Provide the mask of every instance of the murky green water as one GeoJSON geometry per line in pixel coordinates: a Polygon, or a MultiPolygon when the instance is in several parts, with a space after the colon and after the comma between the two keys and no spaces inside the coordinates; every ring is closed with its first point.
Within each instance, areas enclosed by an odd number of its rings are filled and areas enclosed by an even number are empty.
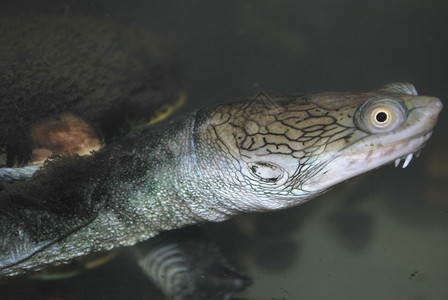
{"type": "MultiPolygon", "coordinates": [[[[448,4],[444,1],[266,1],[133,1],[42,1],[38,4],[16,2],[1,6],[0,15],[4,16],[24,12],[87,14],[110,19],[156,34],[172,49],[179,64],[183,86],[188,93],[188,109],[233,97],[253,95],[261,89],[267,92],[294,93],[317,92],[327,90],[373,90],[388,82],[411,81],[420,93],[440,97],[445,104],[448,97],[448,4]]],[[[252,299],[448,299],[448,159],[448,119],[443,111],[433,136],[419,158],[404,170],[388,166],[348,183],[309,203],[289,211],[237,218],[234,223],[211,226],[222,246],[244,271],[254,278],[255,283],[239,297],[252,299]]],[[[158,294],[129,257],[123,255],[115,262],[73,279],[54,282],[27,281],[8,287],[0,287],[0,299],[35,299],[39,294],[44,299],[161,299],[158,294]]]]}

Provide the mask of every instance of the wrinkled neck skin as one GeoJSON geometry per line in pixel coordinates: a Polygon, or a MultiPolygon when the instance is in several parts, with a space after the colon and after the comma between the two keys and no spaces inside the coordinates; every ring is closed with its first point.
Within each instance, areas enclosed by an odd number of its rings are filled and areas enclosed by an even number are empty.
{"type": "Polygon", "coordinates": [[[95,244],[93,249],[86,249],[86,253],[122,246],[128,246],[147,239],[160,232],[206,221],[221,221],[245,209],[238,209],[234,204],[239,199],[233,196],[231,191],[225,193],[226,197],[217,192],[225,190],[225,165],[208,165],[207,162],[217,154],[209,152],[207,148],[199,145],[207,144],[211,141],[204,141],[198,125],[197,111],[166,124],[162,124],[156,128],[152,128],[128,141],[121,142],[99,154],[99,161],[104,167],[102,178],[89,187],[91,195],[98,195],[103,208],[92,223],[66,238],[69,245],[75,243],[78,249],[84,241],[95,239],[103,242],[95,244]]]}
{"type": "MultiPolygon", "coordinates": [[[[147,135],[143,135],[133,149],[141,153],[136,156],[146,157],[147,163],[144,175],[130,181],[123,180],[124,176],[120,172],[110,185],[114,199],[112,204],[119,207],[114,211],[133,217],[133,223],[139,218],[146,227],[143,240],[148,237],[148,232],[152,234],[158,232],[206,221],[221,221],[239,213],[282,208],[298,203],[296,198],[294,202],[281,199],[282,204],[278,204],[272,196],[264,193],[263,189],[258,189],[248,185],[242,178],[244,176],[242,162],[231,154],[231,150],[220,145],[220,140],[210,133],[210,113],[214,111],[212,107],[196,111],[167,125],[161,125],[161,129],[150,130],[147,135]],[[127,191],[126,196],[122,197],[123,191],[127,191]]],[[[115,167],[121,170],[125,164],[115,160],[115,167]]],[[[135,171],[130,168],[129,172],[135,171]]]]}

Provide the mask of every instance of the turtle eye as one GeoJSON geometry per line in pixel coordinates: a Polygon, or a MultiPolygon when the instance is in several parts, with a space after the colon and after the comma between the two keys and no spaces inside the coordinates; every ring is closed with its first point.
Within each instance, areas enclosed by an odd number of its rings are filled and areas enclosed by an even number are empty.
{"type": "Polygon", "coordinates": [[[273,163],[267,162],[251,162],[253,163],[248,163],[248,166],[253,175],[254,175],[259,179],[262,181],[267,182],[276,182],[282,178],[284,174],[284,169],[279,166],[273,163]]]}
{"type": "Polygon", "coordinates": [[[406,108],[401,100],[393,98],[381,98],[379,99],[373,99],[369,100],[362,106],[358,112],[356,121],[359,127],[363,130],[370,133],[382,133],[394,130],[400,126],[404,121],[406,117],[406,108]]]}
{"type": "Polygon", "coordinates": [[[379,108],[378,108],[371,113],[372,123],[379,127],[383,126],[384,127],[388,125],[391,121],[392,119],[387,109],[379,108]]]}

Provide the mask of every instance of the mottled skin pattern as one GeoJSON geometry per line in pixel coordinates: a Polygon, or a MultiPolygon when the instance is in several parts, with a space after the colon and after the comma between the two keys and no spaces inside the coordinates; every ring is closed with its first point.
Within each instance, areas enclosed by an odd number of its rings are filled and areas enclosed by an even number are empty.
{"type": "Polygon", "coordinates": [[[328,93],[298,97],[269,97],[261,93],[251,101],[242,101],[202,108],[173,121],[149,129],[135,136],[116,143],[90,157],[64,157],[53,160],[29,182],[10,184],[0,194],[0,262],[1,274],[11,276],[66,262],[92,252],[131,245],[149,238],[162,231],[206,221],[220,221],[242,212],[274,210],[302,203],[324,192],[337,183],[385,164],[421,149],[429,137],[441,108],[440,99],[418,96],[411,84],[395,84],[373,92],[363,93],[328,93]],[[374,105],[382,105],[392,117],[390,106],[398,112],[390,127],[371,130],[366,120],[374,105]]]}
{"type": "MultiPolygon", "coordinates": [[[[287,172],[278,180],[267,180],[261,181],[248,176],[247,169],[239,168],[238,185],[250,184],[256,190],[260,190],[264,196],[291,196],[291,192],[299,195],[300,185],[307,178],[318,172],[319,166],[326,161],[316,161],[324,152],[336,152],[355,141],[368,135],[357,128],[353,121],[354,112],[367,95],[361,97],[345,96],[345,101],[333,101],[340,96],[333,93],[328,95],[322,94],[316,96],[271,98],[275,102],[270,104],[263,94],[259,95],[255,100],[248,103],[235,104],[220,107],[212,114],[206,140],[216,141],[214,145],[217,151],[232,155],[231,160],[245,161],[250,167],[252,172],[257,166],[254,162],[263,161],[262,157],[269,157],[271,162],[281,161],[287,172]]],[[[266,209],[270,209],[270,203],[266,203],[266,209]]]]}

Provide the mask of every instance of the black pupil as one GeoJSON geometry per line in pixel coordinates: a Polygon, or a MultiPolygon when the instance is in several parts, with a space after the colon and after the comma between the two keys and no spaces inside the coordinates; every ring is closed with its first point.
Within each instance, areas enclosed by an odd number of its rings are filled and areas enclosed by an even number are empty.
{"type": "Polygon", "coordinates": [[[379,112],[376,116],[376,120],[381,123],[385,122],[387,119],[387,114],[384,112],[379,112]]]}

